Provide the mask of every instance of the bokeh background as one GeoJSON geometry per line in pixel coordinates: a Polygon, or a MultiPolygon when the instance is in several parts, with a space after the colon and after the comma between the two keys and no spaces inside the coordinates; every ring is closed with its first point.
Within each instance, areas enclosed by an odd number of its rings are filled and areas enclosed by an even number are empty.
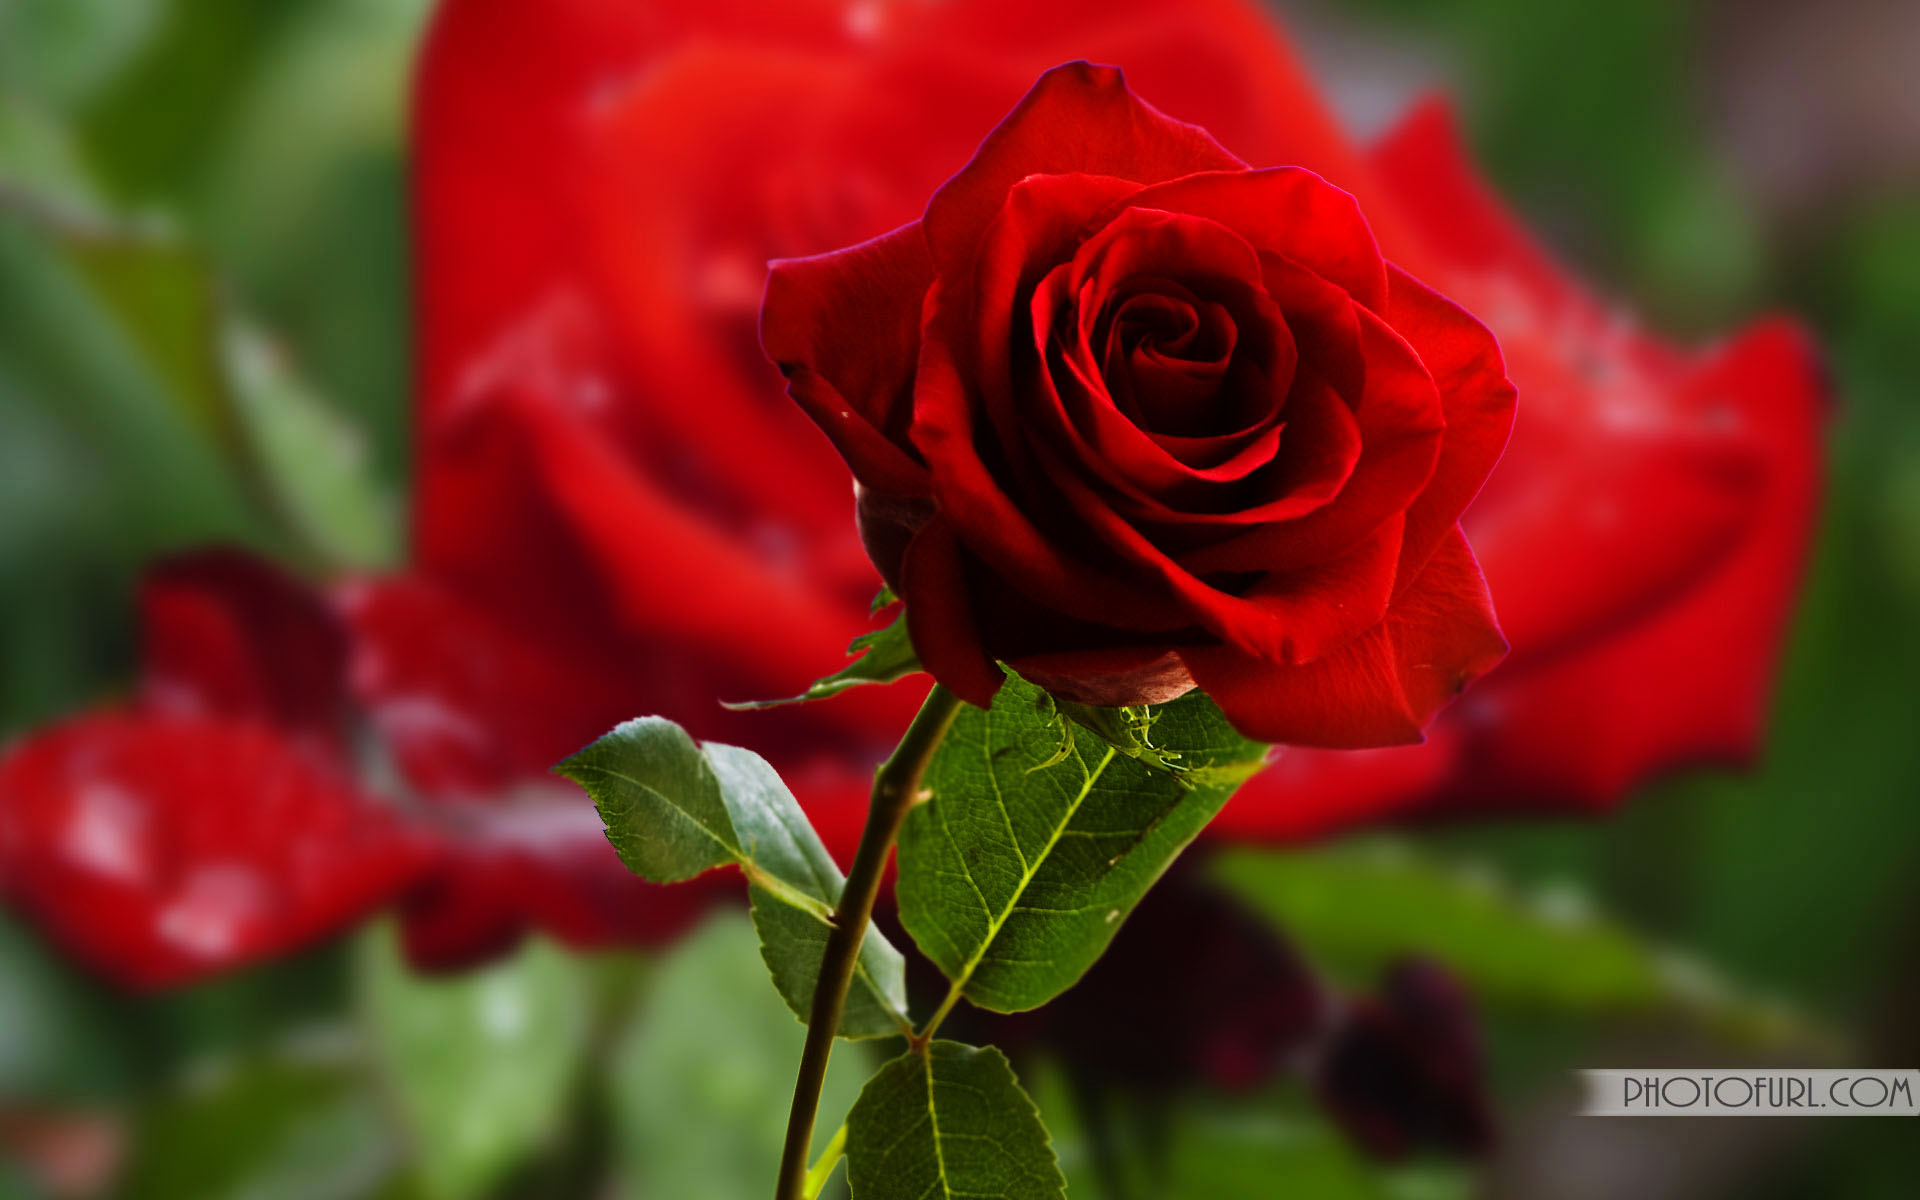
{"type": "MultiPolygon", "coordinates": [[[[1365,976],[1399,929],[1450,912],[1462,925],[1428,939],[1478,991],[1502,1136],[1490,1156],[1377,1164],[1354,1151],[1286,1083],[1233,1098],[1197,1088],[1157,1099],[1139,1137],[1179,1163],[1140,1195],[1193,1196],[1340,1196],[1911,1197],[1920,1181],[1911,1121],[1583,1121],[1569,1117],[1575,1066],[1846,1060],[1920,1066],[1920,372],[1912,355],[1920,295],[1920,8],[1900,0],[1542,5],[1524,0],[1279,5],[1350,126],[1369,134],[1429,86],[1453,93],[1488,176],[1577,272],[1680,339],[1705,337],[1770,308],[1799,313],[1826,347],[1839,397],[1824,517],[1761,763],[1749,774],[1696,773],[1654,785],[1605,822],[1484,822],[1323,851],[1324,895],[1309,870],[1247,888],[1328,964],[1365,976]],[[1636,970],[1685,982],[1690,1006],[1617,1004],[1636,970]],[[1315,924],[1316,901],[1367,910],[1315,924]]],[[[298,398],[275,409],[300,444],[329,448],[306,499],[345,556],[375,564],[398,555],[409,464],[405,89],[425,0],[0,0],[0,737],[124,690],[135,656],[132,593],[142,564],[170,549],[216,540],[298,555],[189,414],[166,400],[168,365],[145,352],[167,329],[130,330],[20,196],[59,188],[75,147],[118,211],[178,235],[298,398]]],[[[577,958],[537,941],[508,963],[452,982],[422,982],[401,969],[384,928],[173,995],[133,998],[68,967],[23,927],[0,915],[0,1196],[757,1196],[771,1168],[736,1146],[741,1130],[781,1125],[797,1039],[736,919],[724,913],[670,951],[577,958]]],[[[1105,1195],[1069,1090],[1042,1066],[1034,1085],[1080,1195],[1105,1195]]]]}

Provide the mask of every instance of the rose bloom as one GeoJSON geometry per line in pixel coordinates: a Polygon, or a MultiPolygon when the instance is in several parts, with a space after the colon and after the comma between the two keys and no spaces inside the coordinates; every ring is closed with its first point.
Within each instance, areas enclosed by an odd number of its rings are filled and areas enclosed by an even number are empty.
{"type": "Polygon", "coordinates": [[[1274,742],[1353,747],[1416,741],[1430,716],[1505,653],[1478,569],[1455,522],[1506,444],[1515,399],[1491,336],[1459,308],[1384,261],[1353,198],[1299,167],[1249,171],[1201,130],[1167,118],[1131,95],[1116,70],[1076,63],[1048,72],[915,222],[851,249],[773,265],[762,335],[796,399],[832,438],[860,482],[858,513],[868,553],[903,601],[919,659],[942,684],[983,707],[1001,684],[1000,659],[1069,701],[1108,706],[1156,703],[1203,685],[1242,732],[1274,742]]]}
{"type": "Polygon", "coordinates": [[[451,967],[498,951],[531,927],[583,946],[664,937],[703,901],[699,889],[654,889],[624,873],[584,799],[546,769],[623,718],[650,711],[767,755],[838,850],[852,847],[875,765],[918,704],[925,682],[857,689],[828,703],[729,714],[714,701],[790,695],[836,666],[835,650],[871,625],[867,606],[880,582],[856,531],[846,468],[759,352],[758,313],[769,260],[821,255],[912,222],[1045,69],[1076,58],[1118,65],[1140,98],[1207,130],[1238,163],[1305,169],[1356,200],[1383,261],[1456,303],[1494,333],[1522,403],[1506,453],[1460,522],[1498,605],[1510,655],[1411,745],[1359,752],[1287,748],[1215,820],[1214,837],[1293,838],[1495,807],[1547,812],[1605,807],[1655,771],[1753,755],[1815,507],[1824,392],[1808,345],[1779,320],[1699,352],[1668,346],[1567,279],[1478,181],[1441,106],[1423,105],[1373,147],[1346,139],[1260,7],[1246,0],[882,3],[451,0],[436,16],[417,72],[413,139],[418,361],[413,549],[405,572],[306,589],[263,565],[212,554],[165,564],[143,590],[144,682],[131,702],[22,737],[0,762],[0,890],[73,953],[120,980],[167,984],[291,950],[393,904],[416,962],[451,967]]]}

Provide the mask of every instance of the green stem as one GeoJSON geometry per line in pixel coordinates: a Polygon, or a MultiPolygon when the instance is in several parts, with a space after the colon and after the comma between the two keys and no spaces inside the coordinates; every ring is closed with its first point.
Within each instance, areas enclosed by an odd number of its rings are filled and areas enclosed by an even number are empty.
{"type": "Polygon", "coordinates": [[[821,1195],[835,1168],[844,1154],[847,1132],[846,1126],[843,1122],[819,1159],[807,1174],[803,1190],[804,1200],[816,1200],[821,1195]]]}
{"type": "Polygon", "coordinates": [[[810,1144],[828,1061],[844,1010],[846,997],[888,857],[905,815],[917,800],[923,773],[961,705],[958,698],[937,683],[894,751],[876,773],[866,825],[834,915],[817,980],[789,1120],[775,1200],[805,1200],[810,1144]]]}
{"type": "Polygon", "coordinates": [[[962,983],[954,982],[950,986],[939,1007],[921,1030],[909,1038],[910,1046],[916,1050],[922,1049],[929,1043],[940,1026],[956,1005],[962,994],[962,983]]]}

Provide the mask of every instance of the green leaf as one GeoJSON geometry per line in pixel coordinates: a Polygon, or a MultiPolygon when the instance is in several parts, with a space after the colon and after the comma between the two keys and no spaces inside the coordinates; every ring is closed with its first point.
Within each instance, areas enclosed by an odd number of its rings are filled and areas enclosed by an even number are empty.
{"type": "Polygon", "coordinates": [[[1782,1008],[1741,997],[1698,961],[1649,943],[1630,928],[1597,912],[1576,892],[1546,890],[1525,895],[1486,873],[1436,861],[1399,842],[1380,841],[1303,852],[1229,851],[1210,864],[1215,878],[1273,921],[1338,980],[1353,987],[1370,986],[1391,961],[1406,954],[1430,955],[1462,978],[1480,1002],[1491,1006],[1596,1015],[1691,1009],[1733,1036],[1764,1041],[1813,1033],[1782,1008]]]}
{"type": "MultiPolygon", "coordinates": [[[[814,985],[844,878],[789,790],[764,760],[747,750],[715,743],[698,745],[680,726],[661,717],[627,721],[555,769],[582,785],[596,803],[614,847],[631,870],[654,883],[680,882],[720,866],[736,865],[747,878],[766,964],[782,997],[803,1021],[810,1010],[814,985]]],[[[903,958],[876,929],[868,927],[839,1033],[847,1037],[890,1036],[908,1032],[903,958]]]]}
{"type": "Polygon", "coordinates": [[[1269,746],[1244,737],[1229,723],[1209,696],[1196,689],[1170,702],[1152,706],[1101,708],[1057,700],[1053,701],[1061,714],[1120,752],[1152,767],[1185,776],[1188,783],[1210,782],[1236,787],[1263,767],[1269,746]]]}
{"type": "Polygon", "coordinates": [[[548,943],[532,940],[511,960],[452,979],[416,977],[401,960],[393,931],[384,926],[368,934],[362,947],[360,984],[369,1037],[413,1139],[422,1188],[432,1197],[448,1200],[482,1194],[525,1157],[562,1131],[568,1097],[582,1062],[591,1020],[590,986],[583,965],[548,943]]]}
{"type": "Polygon", "coordinates": [[[224,332],[225,364],[237,416],[249,437],[249,450],[264,477],[273,482],[280,513],[330,563],[369,566],[397,560],[399,523],[390,497],[373,483],[373,466],[365,437],[293,370],[284,353],[259,331],[237,321],[229,321],[224,332]]]}
{"type": "Polygon", "coordinates": [[[228,456],[238,458],[244,451],[243,435],[229,399],[218,353],[219,301],[210,271],[201,256],[168,235],[116,227],[98,229],[70,227],[60,231],[60,242],[94,294],[181,413],[228,456]]]}
{"type": "Polygon", "coordinates": [[[995,1197],[1005,1200],[1057,1200],[1065,1195],[1065,1182],[1034,1104],[1021,1089],[1005,1056],[995,1048],[978,1049],[947,1041],[936,1041],[885,1064],[865,1086],[847,1119],[848,1180],[854,1200],[922,1200],[926,1198],[995,1197]]]}
{"type": "MultiPolygon", "coordinates": [[[[777,1173],[791,1096],[791,1080],[806,1034],[760,980],[754,953],[755,936],[743,914],[720,910],[659,959],[649,990],[611,1056],[610,1090],[615,1144],[623,1195],[660,1198],[757,1197],[769,1191],[777,1173]]],[[[853,1101],[874,1061],[862,1045],[837,1046],[826,1077],[814,1149],[823,1149],[853,1101]]]]}
{"type": "Polygon", "coordinates": [[[115,230],[107,233],[69,231],[63,240],[70,257],[183,416],[208,437],[259,500],[308,551],[332,565],[375,566],[395,559],[398,524],[390,498],[376,483],[363,437],[296,375],[284,354],[225,304],[212,272],[197,253],[168,237],[115,230]]]}
{"type": "MultiPolygon", "coordinates": [[[[922,669],[908,634],[906,617],[903,612],[891,625],[855,638],[846,651],[854,660],[837,673],[817,680],[799,695],[778,699],[723,703],[724,707],[737,711],[750,711],[826,699],[857,686],[892,683],[922,669]]],[[[884,591],[875,599],[876,611],[888,593],[884,591]]]]}
{"type": "Polygon", "coordinates": [[[1097,958],[1141,896],[1223,805],[1239,781],[1258,766],[1263,748],[1239,738],[1210,705],[1182,701],[1148,710],[1139,723],[1152,731],[1154,757],[1183,764],[1181,772],[1150,765],[1094,737],[1077,737],[1045,692],[1011,675],[989,711],[963,708],[923,779],[931,799],[908,814],[900,839],[898,892],[902,921],[920,947],[973,1004],[1005,1013],[1039,1006],[1074,983],[1097,958]]]}

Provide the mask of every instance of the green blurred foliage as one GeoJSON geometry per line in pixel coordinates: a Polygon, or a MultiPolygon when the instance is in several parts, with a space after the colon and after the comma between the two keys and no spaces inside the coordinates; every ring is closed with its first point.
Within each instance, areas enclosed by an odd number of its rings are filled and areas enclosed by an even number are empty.
{"type": "MultiPolygon", "coordinates": [[[[1608,823],[1508,823],[1422,834],[1422,845],[1538,895],[1577,895],[1604,917],[1593,958],[1554,963],[1551,1012],[1492,1011],[1488,1029],[1501,1100],[1518,1112],[1563,1083],[1566,1069],[1613,1062],[1618,1033],[1566,995],[1653,985],[1631,946],[1643,939],[1712,963],[1747,996],[1776,996],[1853,1042],[1858,1059],[1909,1063],[1920,1051],[1920,739],[1913,736],[1920,665],[1920,403],[1911,332],[1920,306],[1920,194],[1838,195],[1788,229],[1778,227],[1717,153],[1699,115],[1701,5],[1642,0],[1595,5],[1506,0],[1360,0],[1310,6],[1326,19],[1430,48],[1460,98],[1472,142],[1499,188],[1578,272],[1679,338],[1703,339],[1770,307],[1802,313],[1828,350],[1841,404],[1832,431],[1830,489],[1805,601],[1788,651],[1765,759],[1749,774],[1704,773],[1657,784],[1608,823]]],[[[427,0],[0,0],[0,172],[82,216],[163,238],[154,287],[219,299],[221,335],[243,339],[258,396],[282,394],[267,441],[321,420],[340,442],[339,473],[303,482],[307,507],[333,512],[339,481],[364,467],[387,497],[406,492],[408,339],[403,84],[427,0]],[[335,413],[366,440],[360,465],[335,413]]],[[[414,1171],[420,1121],[441,1122],[495,1085],[464,1081],[455,1045],[475,1024],[425,1017],[489,984],[415,985],[397,972],[389,946],[327,949],[160,999],[123,996],[54,958],[13,921],[0,919],[0,1104],[101,1112],[125,1124],[143,1195],[413,1195],[434,1170],[414,1171]],[[337,1054],[287,1053],[288,1030],[338,1028],[359,994],[385,997],[337,1054]]],[[[157,361],[120,304],[132,294],[47,231],[43,214],[0,203],[0,736],[106,697],[125,684],[133,651],[130,597],[140,564],[166,549],[217,538],[295,554],[291,533],[177,393],[208,364],[171,332],[157,361]]],[[[555,1061],[481,1155],[440,1168],[438,1194],[588,1195],[598,1159],[611,1157],[633,1195],[759,1194],[770,1171],[801,1031],[765,981],[743,917],[730,915],[673,951],[648,981],[567,966],[541,948],[501,969],[542,994],[555,1061]]],[[[1452,1167],[1366,1168],[1288,1091],[1246,1100],[1180,1097],[1149,1156],[1142,1127],[1123,1127],[1124,1160],[1100,1173],[1098,1139],[1058,1077],[1031,1081],[1079,1196],[1103,1196],[1112,1173],[1157,1197],[1271,1195],[1274,1175],[1293,1170],[1302,1196],[1455,1197],[1469,1186],[1452,1167]]],[[[1724,1195],[1906,1197],[1915,1193],[1911,1132],[1902,1122],[1838,1122],[1785,1134],[1798,1148],[1759,1185],[1724,1195]]],[[[1410,905],[1449,904],[1415,882],[1371,893],[1336,871],[1316,893],[1341,904],[1318,937],[1367,935],[1346,948],[1353,977],[1404,946],[1388,935],[1410,905]]],[[[392,511],[369,503],[323,553],[361,561],[393,554],[392,511]]],[[[844,1111],[865,1072],[847,1047],[829,1113],[844,1111]]],[[[0,1161],[0,1196],[41,1194],[27,1172],[0,1161]]],[[[1524,965],[1509,954],[1480,981],[1493,994],[1524,965]]],[[[1311,862],[1279,894],[1299,904],[1311,862]]],[[[231,361],[200,392],[231,385],[231,361]]]]}
{"type": "Polygon", "coordinates": [[[1269,1200],[1278,1193],[1323,1200],[1463,1200],[1473,1194],[1471,1171],[1457,1164],[1421,1160],[1387,1167],[1367,1160],[1294,1087],[1275,1087],[1245,1097],[1195,1096],[1156,1111],[1129,1097],[1090,1107],[1058,1070],[1042,1070],[1023,1081],[1043,1114],[1072,1197],[1099,1197],[1113,1200],[1269,1200]]]}
{"type": "MultiPolygon", "coordinates": [[[[216,347],[181,332],[206,296],[272,330],[299,374],[358,427],[352,435],[329,431],[337,477],[365,457],[395,495],[403,489],[407,331],[401,133],[406,71],[426,0],[9,0],[0,5],[0,171],[10,202],[22,170],[36,191],[66,202],[61,218],[119,214],[152,243],[136,254],[124,236],[81,248],[47,235],[45,212],[0,202],[0,501],[0,729],[15,729],[75,708],[123,682],[132,653],[129,598],[140,564],[171,547],[227,539],[285,552],[286,538],[190,417],[168,401],[186,391],[206,421],[216,347]]],[[[342,557],[364,561],[391,556],[393,514],[351,501],[345,528],[319,534],[342,557]]],[[[283,395],[268,431],[330,419],[283,395]]],[[[341,490],[323,479],[309,489],[308,510],[341,490]]]]}
{"type": "MultiPolygon", "coordinates": [[[[634,1197],[757,1197],[777,1175],[795,1069],[806,1033],[769,982],[752,924],[743,914],[729,911],[718,913],[676,945],[660,964],[649,991],[612,1053],[610,1072],[618,1171],[627,1195],[634,1197]]],[[[823,1151],[878,1060],[865,1043],[840,1042],[831,1058],[815,1131],[814,1153],[823,1151]]]]}
{"type": "Polygon", "coordinates": [[[1612,823],[1558,828],[1531,826],[1445,835],[1528,874],[1594,880],[1604,901],[1753,978],[1858,1018],[1871,1003],[1899,938],[1911,944],[1920,907],[1912,869],[1920,857],[1920,745],[1911,736],[1920,663],[1920,524],[1920,405],[1915,400],[1910,321],[1920,306],[1920,194],[1862,197],[1774,243],[1758,243],[1756,200],[1741,197],[1707,149],[1689,82],[1696,8],[1653,0],[1604,5],[1535,5],[1486,0],[1440,5],[1402,0],[1366,0],[1360,7],[1385,20],[1439,31],[1469,64],[1462,72],[1474,145],[1495,181],[1573,269],[1678,334],[1722,332],[1760,311],[1779,308],[1804,315],[1826,348],[1839,401],[1832,430],[1828,498],[1799,618],[1785,659],[1766,756],[1753,774],[1705,775],[1657,785],[1612,823]],[[1733,237],[1749,244],[1736,256],[1715,241],[1733,237]]]}
{"type": "Polygon", "coordinates": [[[204,1066],[192,1079],[147,1107],[136,1125],[136,1149],[119,1190],[125,1200],[242,1200],[251,1196],[279,1200],[323,1200],[348,1196],[398,1200],[403,1193],[396,1181],[405,1150],[391,1122],[349,1062],[328,1061],[325,1056],[286,1054],[204,1066]]]}
{"type": "Polygon", "coordinates": [[[1212,876],[1287,933],[1319,969],[1348,990],[1365,991],[1401,957],[1416,954],[1444,964],[1493,1018],[1542,1014],[1618,1021],[1687,1018],[1733,1044],[1797,1051],[1830,1047],[1831,1037],[1785,1007],[1745,995],[1692,955],[1658,944],[1595,907],[1590,897],[1571,881],[1524,893],[1487,868],[1443,861],[1404,842],[1375,839],[1292,853],[1227,850],[1211,863],[1212,876]]]}
{"type": "MultiPolygon", "coordinates": [[[[1450,830],[1432,840],[1528,882],[1585,888],[1596,902],[1752,986],[1807,1007],[1854,1040],[1856,1061],[1907,1062],[1920,1047],[1920,982],[1911,966],[1920,949],[1920,740],[1913,736],[1920,698],[1920,377],[1912,352],[1912,320],[1920,308],[1920,187],[1836,197],[1789,228],[1765,229],[1761,199],[1745,193],[1713,151],[1698,113],[1704,5],[1641,0],[1599,5],[1527,3],[1523,0],[1364,0],[1353,6],[1387,26],[1426,30],[1457,57],[1471,139],[1497,185],[1581,274],[1682,338],[1709,336],[1769,308],[1800,313],[1826,349],[1838,399],[1829,449],[1829,489],[1802,607],[1786,654],[1764,759],[1748,774],[1702,773],[1652,786],[1611,822],[1450,830]]],[[[1909,1132],[1861,1122],[1809,1132],[1802,1153],[1770,1179],[1765,1196],[1910,1196],[1919,1180],[1909,1132]]],[[[1603,1035],[1551,1022],[1506,1022],[1491,1030],[1504,1085],[1516,1099],[1571,1065],[1596,1064],[1610,1051],[1603,1035]]]]}
{"type": "Polygon", "coordinates": [[[1766,247],[1755,216],[1724,167],[1709,154],[1696,117],[1694,82],[1702,66],[1694,33],[1701,4],[1656,0],[1619,0],[1608,4],[1530,3],[1525,0],[1357,0],[1344,6],[1404,38],[1409,31],[1424,33],[1457,64],[1445,83],[1466,114],[1480,161],[1549,244],[1610,290],[1624,290],[1651,324],[1680,334],[1706,335],[1749,311],[1765,270],[1766,247]]]}
{"type": "Polygon", "coordinates": [[[359,967],[360,1003],[372,1047],[410,1136],[413,1165],[427,1200],[452,1200],[489,1193],[496,1182],[534,1150],[561,1137],[566,1105],[590,1033],[592,1004],[584,963],[545,941],[531,942],[509,959],[450,978],[420,977],[402,961],[395,932],[383,925],[362,939],[359,967]]]}

